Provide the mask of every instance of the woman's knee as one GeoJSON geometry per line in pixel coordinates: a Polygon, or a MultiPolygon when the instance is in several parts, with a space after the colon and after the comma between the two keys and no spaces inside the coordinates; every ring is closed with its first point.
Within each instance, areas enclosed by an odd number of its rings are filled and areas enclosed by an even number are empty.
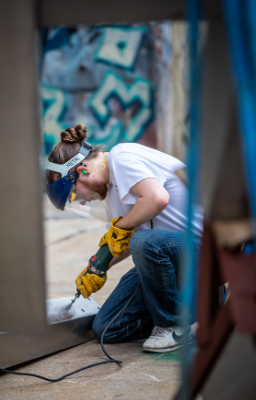
{"type": "MultiPolygon", "coordinates": [[[[95,337],[99,342],[101,342],[101,338],[104,331],[109,323],[109,321],[103,322],[103,320],[99,314],[98,313],[94,319],[92,326],[92,330],[95,337]]],[[[118,333],[115,328],[115,326],[113,327],[109,327],[107,331],[104,336],[104,343],[113,343],[117,342],[118,337],[118,333]]]]}
{"type": "Polygon", "coordinates": [[[149,229],[145,230],[142,230],[134,233],[131,239],[130,244],[130,249],[132,253],[139,253],[149,249],[153,251],[157,250],[163,246],[164,246],[166,242],[170,242],[175,244],[179,241],[184,240],[182,234],[178,232],[173,232],[157,229],[149,229]]]}
{"type": "Polygon", "coordinates": [[[102,322],[101,318],[98,318],[98,314],[97,314],[93,321],[92,328],[93,333],[96,339],[100,342],[102,334],[104,331],[105,327],[102,323],[102,322]]]}
{"type": "Polygon", "coordinates": [[[144,250],[148,234],[147,233],[147,232],[142,230],[142,231],[135,232],[132,237],[130,243],[130,250],[132,254],[139,253],[143,252],[144,250]]]}

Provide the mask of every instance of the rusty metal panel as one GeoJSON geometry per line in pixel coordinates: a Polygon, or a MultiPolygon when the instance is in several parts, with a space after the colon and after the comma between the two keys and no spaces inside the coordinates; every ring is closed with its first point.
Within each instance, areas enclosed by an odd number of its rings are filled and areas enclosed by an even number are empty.
{"type": "Polygon", "coordinates": [[[231,305],[231,308],[236,325],[240,332],[252,333],[256,334],[256,263],[255,252],[248,254],[237,252],[231,252],[220,247],[218,253],[222,270],[229,284],[231,295],[229,301],[231,305]]]}
{"type": "Polygon", "coordinates": [[[36,328],[40,329],[46,325],[44,273],[44,259],[41,202],[41,182],[39,163],[40,135],[36,49],[37,44],[35,27],[34,4],[33,0],[9,0],[1,4],[0,23],[1,72],[0,77],[0,118],[1,122],[0,137],[0,169],[1,173],[0,226],[0,330],[27,330],[36,328]]]}

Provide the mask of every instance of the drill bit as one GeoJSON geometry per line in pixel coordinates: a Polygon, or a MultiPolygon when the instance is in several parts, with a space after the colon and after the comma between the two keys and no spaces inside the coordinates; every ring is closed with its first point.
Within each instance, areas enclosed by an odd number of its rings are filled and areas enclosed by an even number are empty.
{"type": "Polygon", "coordinates": [[[66,308],[66,310],[69,310],[72,306],[73,304],[80,295],[81,294],[79,290],[77,288],[77,291],[73,299],[71,299],[71,304],[69,304],[66,308]]]}
{"type": "Polygon", "coordinates": [[[76,300],[81,294],[81,293],[77,288],[77,291],[73,299],[71,300],[72,304],[76,301],[76,300]]]}

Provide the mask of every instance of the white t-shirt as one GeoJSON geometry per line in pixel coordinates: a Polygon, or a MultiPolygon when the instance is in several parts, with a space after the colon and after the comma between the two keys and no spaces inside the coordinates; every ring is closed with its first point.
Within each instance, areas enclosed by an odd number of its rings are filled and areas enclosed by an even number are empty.
{"type": "MultiPolygon", "coordinates": [[[[177,232],[186,232],[186,208],[188,191],[186,187],[176,175],[175,171],[185,167],[185,164],[173,157],[151,148],[142,145],[131,143],[115,145],[108,154],[108,165],[110,173],[110,181],[108,193],[105,202],[105,206],[109,221],[120,216],[125,216],[132,208],[139,196],[130,189],[137,183],[148,178],[156,178],[171,196],[168,204],[162,212],[153,219],[153,225],[154,229],[160,229],[177,232]]],[[[202,231],[203,213],[201,207],[195,205],[192,224],[194,234],[201,237],[202,231]]],[[[152,226],[149,221],[139,226],[136,230],[148,229],[152,226]]]]}

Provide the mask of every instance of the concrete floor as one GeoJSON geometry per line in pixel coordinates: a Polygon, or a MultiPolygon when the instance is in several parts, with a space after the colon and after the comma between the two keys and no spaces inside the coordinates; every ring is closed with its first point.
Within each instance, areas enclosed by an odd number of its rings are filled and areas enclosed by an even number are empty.
{"type": "MultiPolygon", "coordinates": [[[[17,399],[22,400],[47,399],[56,400],[60,399],[75,400],[90,399],[94,400],[103,399],[109,400],[117,398],[126,399],[139,399],[143,400],[148,398],[165,400],[170,399],[179,386],[179,352],[164,354],[150,355],[141,353],[141,343],[129,343],[105,346],[112,356],[123,361],[122,368],[114,364],[103,365],[81,372],[58,383],[50,383],[30,377],[4,375],[0,377],[0,400],[12,400],[17,399]]],[[[23,372],[29,372],[41,374],[50,377],[58,377],[68,372],[88,364],[101,361],[105,359],[99,344],[94,340],[40,360],[28,363],[15,370],[23,372]]]]}
{"type": "MultiPolygon", "coordinates": [[[[155,398],[163,400],[172,398],[180,383],[180,351],[164,354],[151,354],[143,353],[141,348],[142,342],[113,345],[105,345],[111,356],[123,361],[122,367],[112,364],[97,367],[81,372],[58,383],[50,383],[30,377],[26,377],[11,375],[0,375],[0,399],[4,400],[65,399],[113,399],[117,398],[126,399],[140,399],[155,398]]],[[[86,266],[88,260],[93,253],[97,251],[100,238],[106,230],[105,224],[95,220],[87,220],[70,214],[56,211],[45,197],[45,219],[44,223],[45,231],[47,298],[70,296],[74,295],[76,290],[74,281],[76,277],[86,266]]],[[[83,366],[106,359],[98,342],[94,340],[47,357],[24,364],[13,369],[18,371],[35,373],[50,377],[58,377],[83,366]]],[[[108,280],[102,289],[93,296],[101,306],[117,284],[123,274],[133,266],[131,258],[130,258],[115,266],[108,273],[108,280]]]]}

